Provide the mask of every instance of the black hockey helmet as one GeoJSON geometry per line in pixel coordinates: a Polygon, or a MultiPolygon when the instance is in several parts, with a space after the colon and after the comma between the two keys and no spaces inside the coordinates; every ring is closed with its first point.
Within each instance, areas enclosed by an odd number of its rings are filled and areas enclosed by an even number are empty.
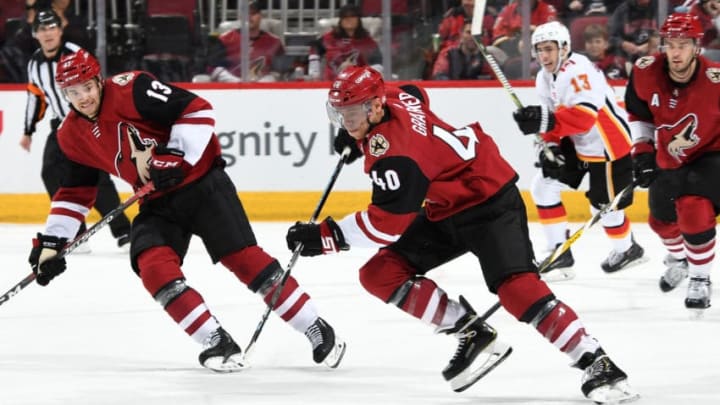
{"type": "Polygon", "coordinates": [[[45,26],[49,26],[56,25],[61,28],[62,23],[61,19],[57,13],[52,9],[45,9],[37,12],[32,24],[32,28],[33,32],[37,32],[37,31],[41,25],[45,26]]]}

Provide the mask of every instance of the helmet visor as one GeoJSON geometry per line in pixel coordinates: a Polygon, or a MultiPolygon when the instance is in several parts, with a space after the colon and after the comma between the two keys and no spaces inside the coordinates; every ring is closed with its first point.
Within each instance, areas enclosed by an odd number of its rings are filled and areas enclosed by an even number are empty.
{"type": "Polygon", "coordinates": [[[337,127],[342,127],[351,132],[358,129],[362,123],[363,123],[368,119],[368,115],[370,111],[370,101],[349,106],[335,107],[328,101],[326,105],[328,116],[331,122],[337,127]]]}

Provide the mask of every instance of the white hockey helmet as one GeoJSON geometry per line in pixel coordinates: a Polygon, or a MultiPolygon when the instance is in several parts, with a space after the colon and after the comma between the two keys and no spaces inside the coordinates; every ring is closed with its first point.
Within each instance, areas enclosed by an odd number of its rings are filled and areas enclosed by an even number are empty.
{"type": "Polygon", "coordinates": [[[535,54],[536,45],[542,42],[549,41],[553,41],[557,43],[559,48],[562,49],[566,45],[568,53],[571,48],[570,35],[569,31],[561,22],[553,21],[538,26],[533,32],[531,38],[532,50],[535,54]]]}

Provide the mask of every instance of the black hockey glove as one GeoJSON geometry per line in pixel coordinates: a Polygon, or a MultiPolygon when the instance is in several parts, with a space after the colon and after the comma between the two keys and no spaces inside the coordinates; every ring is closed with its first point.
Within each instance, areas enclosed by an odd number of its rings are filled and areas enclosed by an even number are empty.
{"type": "Polygon", "coordinates": [[[345,147],[350,147],[350,153],[344,160],[344,164],[349,164],[353,162],[364,155],[358,146],[356,141],[344,128],[340,128],[337,133],[337,135],[334,140],[334,149],[337,154],[342,154],[345,147]]]}
{"type": "Polygon", "coordinates": [[[513,117],[522,133],[526,135],[539,134],[547,132],[551,130],[555,127],[555,115],[544,106],[536,105],[519,108],[513,113],[513,117]]]}
{"type": "Polygon", "coordinates": [[[38,233],[36,238],[33,239],[33,246],[28,260],[31,266],[33,273],[35,273],[37,283],[42,286],[46,286],[53,278],[65,271],[66,267],[66,261],[64,257],[57,257],[57,255],[67,243],[67,238],[59,238],[54,236],[44,235],[38,233]]]}
{"type": "Polygon", "coordinates": [[[302,244],[301,256],[313,256],[346,250],[350,248],[345,241],[344,235],[338,225],[331,217],[327,217],[324,221],[319,224],[298,222],[289,228],[286,238],[288,248],[293,252],[298,242],[302,244]]]}
{"type": "Polygon", "coordinates": [[[541,166],[544,177],[558,179],[565,173],[565,157],[559,145],[549,145],[547,146],[551,153],[552,159],[548,157],[543,149],[540,150],[539,157],[540,166],[541,166]]]}
{"type": "Polygon", "coordinates": [[[641,153],[634,155],[632,160],[633,164],[633,175],[637,186],[646,188],[655,180],[658,175],[658,168],[656,164],[655,153],[649,153],[641,153]]]}
{"type": "Polygon", "coordinates": [[[183,161],[184,153],[180,150],[172,148],[168,148],[164,145],[159,145],[153,149],[150,163],[149,174],[156,190],[164,190],[175,186],[181,183],[185,177],[185,173],[183,167],[183,161]]]}

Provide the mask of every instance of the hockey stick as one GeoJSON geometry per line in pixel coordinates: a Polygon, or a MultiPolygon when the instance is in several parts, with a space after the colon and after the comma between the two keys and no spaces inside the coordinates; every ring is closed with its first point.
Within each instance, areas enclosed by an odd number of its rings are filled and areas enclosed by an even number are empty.
{"type": "MultiPolygon", "coordinates": [[[[84,232],[71,241],[58,253],[58,257],[64,257],[73,251],[101,229],[107,225],[119,215],[141,198],[154,191],[154,185],[150,182],[139,189],[130,197],[120,205],[112,210],[99,221],[89,228],[84,232]]],[[[34,272],[27,276],[0,297],[0,306],[13,297],[30,284],[37,278],[34,272]]]]}
{"type": "MultiPolygon", "coordinates": [[[[509,95],[516,108],[520,109],[524,106],[493,56],[486,49],[482,41],[482,27],[486,4],[486,0],[476,0],[474,4],[473,16],[471,24],[471,35],[483,58],[487,61],[498,80],[509,95]]],[[[555,156],[538,133],[535,137],[537,143],[542,146],[543,152],[547,159],[552,162],[556,161],[555,156]]]]}
{"type": "Polygon", "coordinates": [[[487,0],[476,0],[474,4],[473,17],[471,23],[471,35],[479,50],[488,63],[503,87],[507,92],[518,109],[523,107],[522,103],[507,79],[494,57],[488,53],[482,41],[482,27],[487,0]]]}
{"type": "MultiPolygon", "coordinates": [[[[298,243],[293,251],[291,258],[263,314],[245,350],[244,359],[248,358],[272,310],[277,302],[284,287],[296,262],[303,248],[303,243],[298,243]]],[[[317,205],[310,218],[309,223],[314,223],[317,219],[344,165],[345,159],[350,153],[350,148],[346,147],[343,151],[326,187],[317,205]]]]}
{"type": "MultiPolygon", "coordinates": [[[[605,214],[616,209],[621,200],[635,188],[637,184],[633,182],[618,193],[609,204],[606,205],[594,215],[580,228],[571,235],[561,244],[556,248],[538,271],[539,275],[547,272],[548,267],[564,253],[582,236],[585,231],[600,221],[601,217],[605,214]]],[[[492,306],[479,318],[484,322],[500,308],[501,304],[497,302],[492,306]]]]}

